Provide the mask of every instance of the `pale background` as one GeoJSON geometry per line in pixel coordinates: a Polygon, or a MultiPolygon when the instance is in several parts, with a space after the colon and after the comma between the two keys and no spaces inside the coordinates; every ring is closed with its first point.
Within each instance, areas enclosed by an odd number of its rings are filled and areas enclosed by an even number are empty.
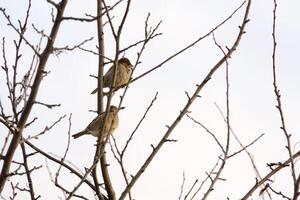
{"type": "MultiPolygon", "coordinates": [[[[288,156],[285,146],[286,141],[280,129],[279,115],[275,107],[275,96],[273,91],[271,62],[272,46],[271,34],[273,1],[254,1],[250,13],[250,19],[240,45],[230,61],[230,85],[231,125],[244,144],[248,144],[264,132],[265,136],[249,149],[253,156],[262,175],[270,171],[266,164],[286,160],[288,156]]],[[[125,163],[130,174],[134,175],[151,151],[150,145],[158,142],[167,129],[165,125],[171,124],[187,101],[185,90],[191,94],[210,69],[223,55],[214,44],[212,37],[208,37],[197,45],[147,76],[131,84],[123,105],[127,108],[120,112],[120,125],[114,134],[119,143],[123,143],[133,130],[157,91],[159,92],[158,98],[146,119],[135,136],[128,150],[125,163]]],[[[159,30],[164,33],[148,45],[142,58],[142,63],[135,72],[135,76],[151,68],[209,31],[230,14],[243,1],[213,0],[209,1],[189,0],[163,0],[149,1],[135,0],[132,4],[121,40],[121,48],[143,38],[144,30],[144,22],[147,12],[151,12],[150,25],[154,26],[160,20],[164,20],[159,30]]],[[[170,139],[177,139],[177,143],[166,143],[132,190],[134,198],[140,200],[165,199],[178,199],[184,170],[186,178],[185,193],[197,178],[200,182],[206,177],[205,173],[211,170],[221,152],[213,140],[207,133],[188,118],[184,118],[172,134],[170,139]]],[[[96,87],[96,81],[88,75],[97,73],[97,57],[79,50],[50,57],[46,68],[52,72],[42,82],[37,100],[47,103],[61,103],[62,107],[51,110],[39,105],[35,106],[30,117],[39,116],[37,123],[25,132],[25,136],[32,135],[40,131],[63,115],[72,113],[72,133],[77,132],[84,128],[95,115],[87,110],[96,109],[96,96],[88,94],[96,87]]],[[[300,50],[299,0],[279,1],[277,28],[278,53],[277,62],[278,79],[288,131],[292,134],[293,145],[300,140],[299,106],[300,94],[299,66],[297,62],[300,50]]],[[[200,94],[202,98],[197,100],[191,107],[191,115],[204,124],[225,144],[226,126],[214,104],[216,102],[225,112],[225,65],[213,77],[200,94]]],[[[227,181],[217,183],[209,199],[240,199],[255,182],[254,173],[247,155],[243,153],[227,161],[222,177],[227,181]]],[[[76,44],[87,38],[96,35],[96,23],[68,22],[63,22],[55,46],[60,46],[76,44]]],[[[83,170],[93,162],[95,138],[86,136],[72,141],[67,159],[83,170]]],[[[67,141],[68,118],[38,140],[33,142],[46,151],[62,157],[67,141]]],[[[214,34],[222,46],[231,46],[239,30],[238,25],[242,22],[244,8],[214,34]]],[[[46,167],[32,175],[39,182],[34,184],[37,193],[41,194],[43,199],[58,199],[63,194],[51,184],[46,167]]],[[[33,1],[30,19],[38,28],[49,31],[51,6],[43,1],[33,1]]],[[[66,16],[82,16],[86,13],[95,14],[96,1],[85,1],[71,0],[66,10],[66,16]]],[[[1,0],[0,6],[6,8],[13,21],[24,16],[27,4],[25,0],[19,1],[1,0]]],[[[107,156],[111,164],[109,170],[118,196],[124,188],[124,181],[111,153],[107,156]]],[[[14,55],[14,51],[11,40],[17,35],[0,15],[1,38],[6,36],[8,57],[14,55]]],[[[290,172],[286,169],[275,176],[276,184],[273,186],[288,194],[292,192],[290,172]]],[[[114,57],[114,44],[107,25],[105,36],[105,49],[107,56],[114,57]]],[[[78,183],[79,179],[62,170],[67,175],[60,179],[70,190],[78,183]]],[[[0,96],[4,106],[8,106],[4,76],[1,70],[0,96]]],[[[31,28],[25,36],[36,44],[38,36],[31,28]]],[[[138,48],[134,48],[126,52],[126,56],[134,62],[138,48]]],[[[31,165],[45,164],[45,158],[37,156],[35,160],[30,160],[31,165]]],[[[26,48],[22,58],[25,64],[29,62],[31,50],[26,48]]],[[[112,12],[117,21],[124,10],[122,6],[112,12]]],[[[238,151],[239,147],[235,141],[230,146],[231,152],[238,151]]],[[[1,145],[6,131],[0,124],[1,145]]],[[[58,166],[49,161],[50,170],[54,173],[58,166]]],[[[95,49],[96,41],[88,43],[85,47],[95,49]]],[[[114,96],[113,103],[117,105],[121,91],[114,96]]],[[[9,193],[9,185],[2,195],[7,197],[9,193]]],[[[28,65],[20,65],[20,70],[25,70],[28,65]]],[[[16,153],[15,160],[21,159],[20,154],[16,153]]],[[[79,192],[87,194],[85,186],[79,192]]],[[[203,190],[196,199],[202,198],[203,190]]],[[[299,145],[295,145],[295,151],[299,149],[299,145]]],[[[258,199],[257,194],[252,199],[258,199]]]]}

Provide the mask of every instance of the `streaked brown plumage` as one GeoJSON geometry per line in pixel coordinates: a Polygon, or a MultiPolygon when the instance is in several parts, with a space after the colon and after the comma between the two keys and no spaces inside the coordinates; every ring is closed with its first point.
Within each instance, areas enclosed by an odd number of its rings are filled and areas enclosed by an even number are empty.
{"type": "MultiPolygon", "coordinates": [[[[128,83],[129,80],[132,72],[132,68],[131,70],[132,65],[129,60],[129,59],[124,57],[118,60],[118,65],[116,69],[116,76],[114,84],[112,85],[114,65],[110,67],[110,68],[103,77],[103,86],[104,88],[113,86],[111,87],[116,88],[123,86],[128,83]]],[[[90,94],[95,94],[97,91],[97,87],[96,89],[90,94]]]]}
{"type": "MultiPolygon", "coordinates": [[[[105,113],[98,115],[84,130],[77,133],[71,136],[75,139],[81,136],[86,134],[90,134],[96,137],[98,137],[103,126],[104,121],[105,113]]],[[[119,122],[118,113],[117,115],[118,108],[115,106],[110,106],[110,108],[107,117],[103,132],[104,136],[103,139],[105,140],[107,136],[108,136],[114,132],[114,130],[118,128],[119,122]]]]}

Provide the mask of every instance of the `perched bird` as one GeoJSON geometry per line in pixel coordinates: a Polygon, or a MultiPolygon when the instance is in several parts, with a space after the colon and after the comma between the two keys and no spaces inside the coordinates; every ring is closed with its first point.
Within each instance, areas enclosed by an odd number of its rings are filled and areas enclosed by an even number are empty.
{"type": "MultiPolygon", "coordinates": [[[[113,106],[110,106],[109,110],[104,127],[102,133],[104,134],[103,138],[105,141],[106,137],[107,137],[114,132],[114,130],[118,128],[119,122],[118,114],[117,113],[118,109],[117,107],[112,105],[113,106]]],[[[105,112],[97,116],[84,130],[77,133],[71,136],[75,139],[81,136],[86,134],[90,134],[96,137],[99,135],[104,123],[105,112]]]]}
{"type": "MultiPolygon", "coordinates": [[[[122,57],[124,58],[122,58],[118,60],[118,64],[116,68],[116,75],[114,84],[112,85],[113,77],[114,65],[110,67],[110,68],[103,77],[103,86],[104,88],[113,86],[111,87],[116,88],[123,86],[128,83],[129,80],[132,72],[132,65],[128,58],[122,57]]],[[[98,88],[97,88],[90,94],[94,94],[97,92],[98,88]]]]}

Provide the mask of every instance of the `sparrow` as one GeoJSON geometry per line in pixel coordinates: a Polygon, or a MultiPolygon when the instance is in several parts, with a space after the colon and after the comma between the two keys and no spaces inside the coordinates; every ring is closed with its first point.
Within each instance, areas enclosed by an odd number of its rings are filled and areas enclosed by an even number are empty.
{"type": "Polygon", "coordinates": [[[100,134],[101,129],[103,128],[102,134],[103,133],[104,134],[103,139],[104,142],[108,136],[111,134],[117,129],[119,124],[119,120],[117,112],[118,112],[118,108],[117,107],[112,105],[113,106],[110,106],[108,114],[105,123],[106,121],[105,125],[102,124],[104,124],[105,112],[102,113],[97,116],[84,130],[77,133],[71,136],[75,139],[83,135],[87,135],[90,134],[96,137],[100,134]]]}
{"type": "MultiPolygon", "coordinates": [[[[110,68],[103,77],[103,88],[110,87],[116,88],[121,87],[128,83],[129,80],[132,72],[132,65],[129,59],[125,57],[122,58],[118,60],[118,64],[116,68],[116,76],[114,84],[112,86],[113,77],[114,65],[110,67],[110,68]]],[[[97,88],[90,94],[94,94],[97,92],[98,88],[97,88]]]]}

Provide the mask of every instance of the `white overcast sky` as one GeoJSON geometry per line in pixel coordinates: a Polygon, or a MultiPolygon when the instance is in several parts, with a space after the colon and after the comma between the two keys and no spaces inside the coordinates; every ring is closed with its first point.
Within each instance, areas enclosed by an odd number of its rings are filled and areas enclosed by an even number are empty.
{"type": "MultiPolygon", "coordinates": [[[[248,144],[264,132],[265,136],[249,149],[253,156],[262,175],[270,172],[265,163],[284,161],[288,158],[285,138],[280,129],[279,115],[276,109],[272,83],[272,40],[271,36],[273,0],[253,0],[246,32],[237,50],[229,61],[230,73],[230,100],[231,126],[244,144],[248,144]]],[[[142,126],[135,136],[126,156],[125,162],[128,172],[133,175],[151,151],[151,144],[155,145],[166,131],[165,125],[171,125],[187,101],[185,91],[192,93],[214,64],[222,57],[222,53],[214,44],[210,36],[152,73],[131,85],[123,104],[126,108],[120,112],[120,126],[115,132],[115,136],[119,143],[123,144],[137,124],[156,92],[159,92],[158,98],[142,126]]],[[[133,0],[121,40],[121,48],[143,38],[144,30],[144,22],[148,12],[151,13],[149,25],[155,26],[159,21],[163,21],[159,30],[163,35],[153,40],[147,47],[134,76],[138,75],[156,65],[174,53],[208,32],[230,14],[243,1],[213,0],[155,0],[151,1],[133,0]]],[[[172,134],[170,139],[175,139],[179,142],[165,144],[133,189],[133,197],[138,200],[169,199],[178,199],[184,171],[186,177],[185,194],[196,179],[200,182],[206,177],[205,172],[210,171],[221,152],[215,142],[207,133],[188,118],[184,118],[172,134]]],[[[51,72],[42,82],[37,100],[47,103],[61,103],[62,107],[51,110],[36,104],[30,117],[39,116],[37,123],[24,132],[25,137],[38,132],[64,114],[72,114],[72,133],[77,132],[84,128],[95,115],[87,110],[96,110],[96,97],[89,94],[96,86],[96,81],[88,75],[97,73],[97,57],[81,51],[73,51],[50,57],[47,67],[51,72]]],[[[284,1],[278,0],[277,29],[278,52],[277,63],[278,80],[288,129],[292,135],[293,145],[300,140],[299,106],[300,98],[300,86],[298,57],[300,50],[300,15],[299,10],[300,2],[296,0],[284,1]]],[[[212,78],[200,94],[202,98],[198,99],[191,107],[191,115],[204,124],[225,144],[226,126],[214,104],[216,102],[225,112],[225,65],[212,78]]],[[[227,181],[217,183],[209,199],[240,199],[255,182],[255,175],[247,156],[243,153],[227,161],[223,177],[227,181]]],[[[96,36],[96,23],[63,22],[55,46],[74,45],[91,36],[96,36]]],[[[91,164],[93,158],[95,137],[87,136],[72,141],[67,159],[83,170],[91,164]]],[[[34,143],[46,151],[62,156],[66,146],[68,123],[67,117],[64,121],[34,143]]],[[[233,18],[214,33],[222,47],[231,46],[239,31],[238,27],[242,20],[245,8],[244,6],[233,18]]],[[[51,16],[50,6],[44,1],[33,0],[30,21],[39,28],[49,32],[51,16]]],[[[32,174],[39,182],[35,186],[44,199],[55,199],[63,195],[53,185],[45,183],[50,181],[47,171],[44,169],[32,174]]],[[[95,14],[95,1],[70,0],[66,10],[66,16],[82,16],[86,13],[95,14]]],[[[25,15],[27,1],[1,0],[0,7],[6,7],[14,22],[25,15]]],[[[107,154],[111,164],[109,168],[118,196],[124,188],[124,182],[121,177],[120,170],[111,153],[107,154]]],[[[7,56],[14,56],[14,50],[11,41],[16,35],[0,15],[1,38],[5,35],[7,42],[7,56]]],[[[276,183],[274,187],[288,193],[292,192],[290,172],[286,170],[275,176],[276,183]]],[[[113,58],[115,45],[108,26],[105,28],[105,49],[107,56],[113,58]]],[[[67,175],[60,180],[71,190],[79,180],[64,170],[67,175]]],[[[1,73],[0,96],[8,110],[6,87],[2,70],[1,73]]],[[[26,37],[36,44],[38,36],[30,26],[26,37]]],[[[134,62],[139,48],[134,48],[126,52],[126,56],[134,62]]],[[[113,12],[116,25],[124,9],[123,4],[113,12]]],[[[30,59],[30,49],[25,49],[22,62],[28,63],[30,59]]],[[[40,159],[31,160],[32,164],[45,164],[44,158],[36,157],[40,159]]],[[[49,161],[50,170],[54,173],[58,166],[49,161]]],[[[240,148],[233,140],[230,153],[240,148]]],[[[113,103],[118,104],[120,91],[114,96],[113,103]]],[[[95,49],[96,39],[85,47],[95,49]]],[[[3,144],[4,127],[0,125],[1,134],[0,141],[3,144]]],[[[83,187],[79,192],[86,193],[87,188],[83,187]]],[[[204,190],[199,193],[197,200],[202,197],[204,190]]],[[[14,159],[21,159],[19,151],[14,159]]],[[[21,70],[26,69],[27,65],[20,65],[21,70]]],[[[259,199],[256,193],[253,199],[259,199]]],[[[296,144],[295,151],[300,148],[296,144]]]]}

